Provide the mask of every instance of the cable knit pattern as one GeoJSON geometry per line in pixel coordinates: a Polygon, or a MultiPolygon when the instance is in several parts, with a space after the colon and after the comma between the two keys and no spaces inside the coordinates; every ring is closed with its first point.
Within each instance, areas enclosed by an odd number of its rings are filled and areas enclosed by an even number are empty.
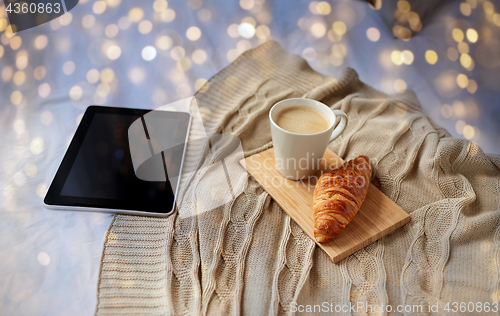
{"type": "MultiPolygon", "coordinates": [[[[218,73],[196,94],[207,133],[233,134],[240,138],[246,156],[272,147],[267,111],[279,100],[301,96],[319,100],[348,114],[349,124],[341,136],[328,146],[346,160],[365,153],[374,163],[374,184],[412,216],[411,221],[402,228],[359,251],[337,264],[333,264],[252,178],[248,177],[248,185],[242,194],[212,211],[185,217],[175,214],[167,218],[154,218],[117,215],[108,230],[103,252],[98,289],[97,315],[242,315],[289,314],[296,305],[347,304],[360,302],[376,305],[422,304],[424,314],[429,302],[443,305],[447,302],[483,302],[500,300],[500,157],[486,154],[473,142],[453,138],[424,114],[416,97],[411,91],[395,96],[385,95],[362,83],[353,69],[346,69],[340,78],[327,77],[312,70],[304,60],[283,50],[277,43],[271,41],[245,53],[229,66],[218,73]]],[[[195,188],[203,183],[203,173],[182,178],[179,211],[196,212],[196,203],[204,199],[195,188]]],[[[185,162],[187,169],[202,164],[193,153],[185,162]]],[[[360,311],[356,315],[371,314],[360,311]]],[[[337,314],[351,315],[351,311],[337,314]]]]}

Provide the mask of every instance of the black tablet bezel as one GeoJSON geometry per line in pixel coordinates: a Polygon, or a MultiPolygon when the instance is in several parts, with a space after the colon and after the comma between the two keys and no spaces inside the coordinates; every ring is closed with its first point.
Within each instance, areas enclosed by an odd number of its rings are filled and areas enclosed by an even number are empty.
{"type": "MultiPolygon", "coordinates": [[[[150,112],[152,110],[128,108],[107,107],[91,105],[87,108],[69,146],[57,171],[44,199],[44,204],[48,207],[52,207],[59,208],[63,207],[94,210],[102,209],[104,211],[130,211],[130,213],[142,213],[145,215],[169,215],[174,209],[176,192],[174,192],[174,197],[171,207],[166,205],[164,210],[159,211],[157,207],[147,203],[147,201],[137,201],[95,198],[65,196],[60,194],[75,160],[90,125],[96,113],[104,113],[130,115],[140,117],[150,112]]],[[[184,112],[175,112],[161,111],[166,114],[175,116],[180,121],[182,126],[188,126],[184,135],[179,133],[181,137],[175,141],[178,143],[185,143],[189,132],[190,113],[184,112]]],[[[182,158],[184,158],[184,152],[182,158]]]]}

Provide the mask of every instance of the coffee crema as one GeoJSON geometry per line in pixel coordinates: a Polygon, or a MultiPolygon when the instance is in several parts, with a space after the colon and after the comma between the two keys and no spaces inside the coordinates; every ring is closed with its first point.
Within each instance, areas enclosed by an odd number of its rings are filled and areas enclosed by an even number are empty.
{"type": "Polygon", "coordinates": [[[328,129],[330,126],[329,120],[318,110],[304,106],[291,106],[280,111],[277,115],[275,122],[278,126],[290,132],[301,134],[314,134],[322,132],[328,129]]]}

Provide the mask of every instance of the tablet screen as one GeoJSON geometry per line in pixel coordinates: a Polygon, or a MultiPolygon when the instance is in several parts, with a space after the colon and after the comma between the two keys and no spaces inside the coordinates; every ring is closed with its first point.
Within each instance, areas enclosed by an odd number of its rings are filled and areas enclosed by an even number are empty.
{"type": "Polygon", "coordinates": [[[46,197],[46,204],[99,208],[120,209],[159,213],[168,213],[173,209],[178,176],[171,182],[168,175],[178,175],[181,167],[185,141],[189,124],[189,114],[177,112],[156,111],[154,117],[162,123],[162,145],[167,148],[172,147],[176,150],[165,150],[162,154],[164,165],[166,181],[148,181],[138,178],[135,172],[130,148],[129,129],[133,123],[139,120],[150,111],[146,110],[112,108],[92,106],[87,110],[66,154],[46,197]]]}

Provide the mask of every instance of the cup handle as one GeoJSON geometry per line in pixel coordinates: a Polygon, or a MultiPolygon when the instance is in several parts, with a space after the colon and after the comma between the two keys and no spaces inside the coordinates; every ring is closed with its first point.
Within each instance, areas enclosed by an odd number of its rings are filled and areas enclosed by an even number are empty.
{"type": "Polygon", "coordinates": [[[329,141],[330,142],[337,138],[344,130],[346,127],[348,122],[348,118],[346,114],[342,111],[338,110],[332,110],[336,116],[340,118],[340,122],[333,131],[329,141]]]}

